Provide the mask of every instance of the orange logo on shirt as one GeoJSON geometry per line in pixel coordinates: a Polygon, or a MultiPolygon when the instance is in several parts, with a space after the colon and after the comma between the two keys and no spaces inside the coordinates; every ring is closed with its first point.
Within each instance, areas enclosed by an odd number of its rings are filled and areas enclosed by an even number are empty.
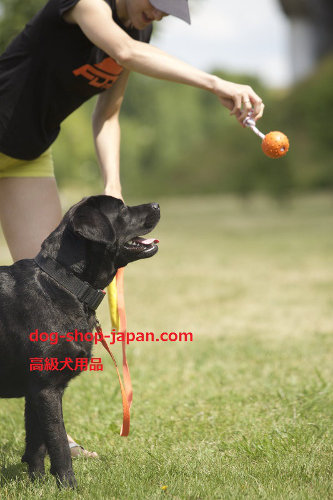
{"type": "Polygon", "coordinates": [[[73,71],[74,76],[82,76],[88,80],[89,85],[103,89],[107,89],[111,87],[113,83],[117,80],[124,68],[117,63],[112,58],[108,57],[100,63],[92,65],[86,64],[80,67],[73,71]]]}

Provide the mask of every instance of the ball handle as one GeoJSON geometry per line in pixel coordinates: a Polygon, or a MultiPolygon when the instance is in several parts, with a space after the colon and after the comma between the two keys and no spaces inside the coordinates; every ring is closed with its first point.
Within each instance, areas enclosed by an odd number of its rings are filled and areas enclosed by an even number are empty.
{"type": "Polygon", "coordinates": [[[249,128],[257,135],[263,140],[265,138],[265,134],[262,133],[256,126],[255,120],[251,119],[251,114],[245,118],[243,122],[244,125],[249,128]]]}

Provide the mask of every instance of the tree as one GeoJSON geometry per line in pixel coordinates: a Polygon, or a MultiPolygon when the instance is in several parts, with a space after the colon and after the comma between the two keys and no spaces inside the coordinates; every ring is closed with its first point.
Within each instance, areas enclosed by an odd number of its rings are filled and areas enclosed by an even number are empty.
{"type": "Polygon", "coordinates": [[[8,44],[23,28],[30,18],[31,19],[39,9],[45,5],[46,0],[31,0],[27,1],[17,0],[0,0],[0,54],[8,44]]]}

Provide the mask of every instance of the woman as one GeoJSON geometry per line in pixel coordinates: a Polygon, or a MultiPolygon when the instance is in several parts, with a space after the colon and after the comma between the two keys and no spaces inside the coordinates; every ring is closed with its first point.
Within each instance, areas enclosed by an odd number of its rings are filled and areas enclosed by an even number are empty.
{"type": "MultiPolygon", "coordinates": [[[[187,0],[50,0],[14,40],[0,58],[0,218],[5,237],[14,261],[24,258],[33,258],[38,252],[42,241],[61,220],[61,208],[54,174],[50,147],[58,135],[61,121],[94,94],[100,94],[93,116],[93,132],[97,154],[104,181],[104,194],[122,198],[119,175],[119,153],[120,131],[118,118],[129,73],[134,71],[156,78],[194,86],[214,93],[220,101],[241,123],[251,109],[255,121],[261,117],[264,109],[262,101],[250,87],[229,82],[199,70],[149,45],[153,21],[158,21],[170,14],[190,22],[187,0]]],[[[72,455],[77,454],[81,449],[73,442],[72,455]]]]}

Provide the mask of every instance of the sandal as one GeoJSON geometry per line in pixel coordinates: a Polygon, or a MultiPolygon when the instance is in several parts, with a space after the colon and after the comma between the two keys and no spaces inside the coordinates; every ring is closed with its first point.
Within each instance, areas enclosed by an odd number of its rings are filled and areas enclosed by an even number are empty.
{"type": "Polygon", "coordinates": [[[69,442],[69,446],[71,453],[71,457],[74,458],[84,457],[89,458],[98,458],[98,454],[95,452],[91,452],[87,450],[83,449],[85,448],[74,441],[73,442],[69,442]]]}

